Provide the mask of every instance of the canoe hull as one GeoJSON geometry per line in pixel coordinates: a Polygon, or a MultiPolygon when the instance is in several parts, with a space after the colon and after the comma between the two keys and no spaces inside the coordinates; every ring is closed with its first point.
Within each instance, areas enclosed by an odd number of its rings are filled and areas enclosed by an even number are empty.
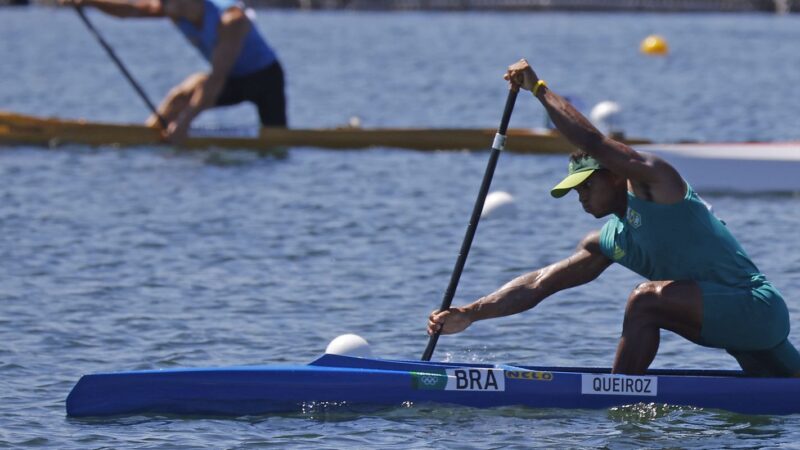
{"type": "Polygon", "coordinates": [[[433,403],[476,407],[523,406],[537,408],[603,408],[644,402],[721,409],[748,414],[788,414],[800,412],[800,380],[769,378],[758,379],[742,377],[736,372],[693,372],[689,375],[676,371],[659,371],[639,378],[613,375],[602,369],[572,369],[433,363],[368,359],[326,355],[309,365],[265,366],[127,372],[84,375],[67,398],[67,415],[75,417],[142,414],[217,415],[253,415],[284,412],[298,412],[311,405],[377,406],[398,407],[405,404],[433,403]]]}
{"type": "MultiPolygon", "coordinates": [[[[278,147],[314,147],[332,149],[360,149],[374,147],[400,148],[424,151],[445,150],[472,150],[489,149],[496,131],[492,129],[432,129],[396,128],[368,129],[354,128],[306,129],[263,128],[259,137],[191,137],[181,146],[188,149],[214,148],[231,149],[269,150],[278,147]]],[[[22,144],[42,146],[55,146],[63,144],[75,144],[95,146],[149,146],[164,145],[159,130],[140,125],[100,123],[77,120],[43,118],[0,111],[0,144],[22,144]]],[[[506,151],[520,153],[570,153],[575,148],[557,133],[548,131],[535,131],[524,129],[509,129],[507,134],[506,151]]],[[[647,141],[632,139],[630,143],[643,143],[647,141]]]]}

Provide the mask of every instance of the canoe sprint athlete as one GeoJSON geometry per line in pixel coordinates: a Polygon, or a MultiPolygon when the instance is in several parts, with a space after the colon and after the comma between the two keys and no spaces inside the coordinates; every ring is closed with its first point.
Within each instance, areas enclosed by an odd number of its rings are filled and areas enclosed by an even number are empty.
{"type": "Polygon", "coordinates": [[[615,261],[649,280],[636,287],[628,298],[612,372],[636,375],[644,373],[657,354],[661,329],[669,330],[697,344],[724,349],[733,356],[749,376],[800,376],[800,354],[788,340],[790,322],[786,305],[780,293],[757,268],[727,228],[672,166],[656,156],[639,152],[602,134],[568,102],[548,88],[524,59],[509,67],[505,77],[513,87],[530,90],[543,105],[559,131],[581,150],[570,156],[567,176],[550,191],[558,199],[574,189],[584,210],[598,218],[612,216],[601,229],[586,236],[572,255],[565,259],[512,280],[498,290],[468,305],[430,314],[427,333],[439,330],[444,334],[459,333],[475,321],[519,313],[529,309],[556,292],[592,281],[615,261]]]}
{"type": "MultiPolygon", "coordinates": [[[[267,43],[247,16],[242,4],[234,0],[60,0],[61,4],[95,7],[108,14],[118,17],[169,17],[186,37],[211,64],[210,71],[192,74],[170,91],[157,110],[169,125],[163,134],[172,142],[179,143],[186,138],[192,120],[204,110],[212,107],[233,105],[246,101],[256,104],[262,126],[286,127],[287,123],[285,108],[284,77],[282,68],[274,51],[267,43]]],[[[159,127],[158,116],[153,115],[147,119],[147,126],[159,127]]]]}

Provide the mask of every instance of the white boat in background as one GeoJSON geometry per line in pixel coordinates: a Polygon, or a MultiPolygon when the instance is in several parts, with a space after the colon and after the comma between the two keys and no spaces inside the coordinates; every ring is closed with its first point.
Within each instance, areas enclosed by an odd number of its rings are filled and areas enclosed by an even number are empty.
{"type": "Polygon", "coordinates": [[[647,144],[634,146],[637,150],[658,155],[672,164],[692,186],[696,190],[701,193],[717,192],[722,193],[800,193],[800,141],[788,142],[724,143],[647,144]]]}

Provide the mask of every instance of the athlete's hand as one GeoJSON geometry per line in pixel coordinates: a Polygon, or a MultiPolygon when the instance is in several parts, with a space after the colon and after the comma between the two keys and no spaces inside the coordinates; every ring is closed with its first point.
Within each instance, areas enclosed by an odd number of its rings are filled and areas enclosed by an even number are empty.
{"type": "Polygon", "coordinates": [[[163,131],[164,138],[171,143],[176,145],[180,145],[187,139],[190,123],[185,120],[178,119],[178,120],[169,123],[167,129],[163,131]]]}
{"type": "Polygon", "coordinates": [[[504,75],[504,79],[508,81],[512,89],[517,89],[521,88],[525,90],[532,90],[539,79],[535,72],[529,64],[527,60],[523,58],[517,62],[508,67],[507,73],[504,75]]]}
{"type": "Polygon", "coordinates": [[[462,308],[451,308],[445,311],[441,311],[435,310],[430,314],[427,327],[428,334],[432,335],[439,330],[441,334],[454,334],[462,331],[471,325],[472,321],[468,314],[462,308]]]}

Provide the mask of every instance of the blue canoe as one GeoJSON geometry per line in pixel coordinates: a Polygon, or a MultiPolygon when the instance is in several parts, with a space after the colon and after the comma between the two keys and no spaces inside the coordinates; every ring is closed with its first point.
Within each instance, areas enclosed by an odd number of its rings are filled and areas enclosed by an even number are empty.
{"type": "Polygon", "coordinates": [[[247,366],[215,368],[175,369],[93,374],[83,376],[69,394],[66,402],[67,414],[74,417],[145,414],[214,415],[252,415],[300,411],[309,404],[331,404],[348,406],[371,405],[399,406],[405,404],[433,403],[474,407],[524,406],[538,408],[601,408],[640,403],[654,403],[718,409],[751,414],[785,414],[800,413],[800,379],[782,378],[749,378],[736,371],[676,370],[652,370],[644,376],[611,375],[607,369],[444,363],[372,359],[327,354],[307,365],[247,366]]]}

